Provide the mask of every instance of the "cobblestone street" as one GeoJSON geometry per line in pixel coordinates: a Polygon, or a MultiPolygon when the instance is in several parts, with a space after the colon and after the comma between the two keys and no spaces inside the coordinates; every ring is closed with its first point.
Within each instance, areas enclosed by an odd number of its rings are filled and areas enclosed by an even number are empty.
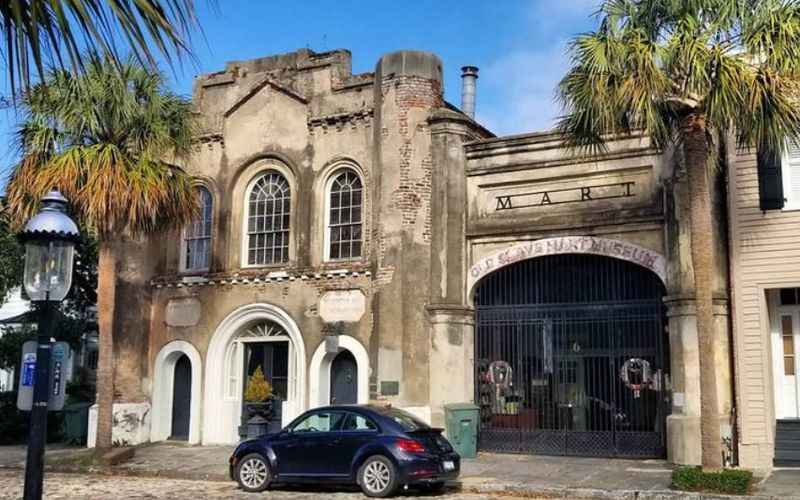
{"type": "MultiPolygon", "coordinates": [[[[278,500],[346,500],[367,498],[356,490],[339,489],[283,488],[271,491],[267,494],[249,494],[238,489],[234,482],[195,481],[168,479],[90,475],[47,473],[45,484],[45,498],[49,500],[84,499],[196,499],[200,498],[217,499],[251,499],[266,498],[278,500]]],[[[23,471],[11,470],[0,470],[0,499],[18,499],[22,497],[23,481],[23,471]]],[[[491,500],[504,498],[503,496],[453,493],[446,493],[439,495],[415,495],[414,498],[434,498],[446,500],[491,500]]],[[[401,496],[397,498],[409,498],[401,496]]]]}

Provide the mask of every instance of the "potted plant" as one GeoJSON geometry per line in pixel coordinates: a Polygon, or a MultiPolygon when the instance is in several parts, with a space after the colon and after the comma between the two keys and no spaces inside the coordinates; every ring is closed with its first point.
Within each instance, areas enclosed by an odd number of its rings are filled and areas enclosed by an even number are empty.
{"type": "Polygon", "coordinates": [[[273,413],[272,402],[272,389],[270,383],[266,380],[260,364],[248,379],[244,397],[243,419],[245,424],[240,430],[241,437],[250,438],[257,437],[266,433],[273,413]]]}

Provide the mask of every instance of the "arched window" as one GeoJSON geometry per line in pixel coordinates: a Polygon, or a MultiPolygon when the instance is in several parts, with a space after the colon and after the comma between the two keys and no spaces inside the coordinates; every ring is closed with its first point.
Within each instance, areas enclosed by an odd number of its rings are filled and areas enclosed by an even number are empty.
{"type": "Polygon", "coordinates": [[[183,257],[182,261],[183,269],[189,271],[198,271],[209,270],[210,264],[213,212],[213,200],[211,194],[205,186],[197,186],[197,194],[200,208],[197,217],[188,224],[184,231],[183,257]]]}
{"type": "Polygon", "coordinates": [[[335,173],[330,181],[328,193],[328,208],[326,234],[326,257],[330,260],[340,260],[357,258],[361,256],[362,246],[362,216],[363,188],[361,180],[357,173],[350,169],[344,169],[335,173]]]}
{"type": "Polygon", "coordinates": [[[275,171],[269,171],[256,180],[249,193],[247,211],[247,265],[266,265],[287,262],[289,257],[290,205],[291,197],[289,184],[284,176],[275,171]]]}

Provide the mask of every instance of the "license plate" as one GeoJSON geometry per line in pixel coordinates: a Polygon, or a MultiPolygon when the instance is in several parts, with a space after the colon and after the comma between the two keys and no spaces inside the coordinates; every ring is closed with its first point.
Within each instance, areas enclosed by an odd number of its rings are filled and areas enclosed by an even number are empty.
{"type": "Polygon", "coordinates": [[[454,470],[455,467],[453,462],[451,461],[444,461],[443,464],[444,471],[450,471],[454,470]]]}

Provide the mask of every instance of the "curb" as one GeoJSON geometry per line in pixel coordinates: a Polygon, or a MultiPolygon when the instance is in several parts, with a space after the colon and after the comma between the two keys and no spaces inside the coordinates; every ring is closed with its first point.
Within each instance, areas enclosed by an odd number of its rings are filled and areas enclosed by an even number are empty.
{"type": "Polygon", "coordinates": [[[545,499],[585,500],[800,500],[800,497],[795,497],[759,495],[748,495],[748,496],[676,491],[672,490],[608,490],[585,488],[574,488],[570,487],[558,488],[539,487],[524,483],[467,484],[460,482],[448,483],[464,492],[484,494],[494,494],[505,493],[514,496],[527,496],[545,499]]]}

